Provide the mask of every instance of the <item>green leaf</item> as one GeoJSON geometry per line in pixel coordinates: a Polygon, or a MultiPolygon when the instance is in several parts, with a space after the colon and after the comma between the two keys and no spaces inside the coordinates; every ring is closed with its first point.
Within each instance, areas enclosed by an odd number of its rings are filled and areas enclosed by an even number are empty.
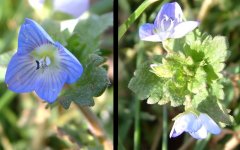
{"type": "Polygon", "coordinates": [[[155,86],[155,89],[151,91],[150,96],[147,101],[148,104],[152,104],[159,103],[157,104],[162,105],[167,103],[169,102],[168,98],[167,100],[163,99],[163,95],[162,88],[163,84],[162,86],[162,82],[158,82],[155,86]]]}
{"type": "Polygon", "coordinates": [[[188,82],[188,90],[195,94],[196,94],[202,89],[206,87],[206,79],[207,73],[202,69],[204,68],[201,67],[197,68],[197,69],[194,76],[190,82],[188,82]]]}
{"type": "Polygon", "coordinates": [[[193,94],[192,105],[194,108],[197,108],[202,101],[206,100],[206,99],[208,96],[209,95],[207,90],[205,86],[204,88],[199,89],[197,93],[194,95],[193,94]]]}
{"type": "Polygon", "coordinates": [[[191,57],[195,63],[199,63],[203,61],[204,59],[204,52],[203,51],[199,51],[193,48],[189,45],[185,45],[184,49],[183,50],[186,55],[191,57]]]}
{"type": "Polygon", "coordinates": [[[228,47],[228,42],[226,38],[227,37],[221,36],[217,36],[215,37],[211,40],[206,41],[205,45],[206,45],[207,48],[205,50],[205,57],[208,58],[208,59],[211,64],[216,63],[224,62],[226,59],[228,55],[228,54],[227,50],[229,46],[228,47]]]}
{"type": "Polygon", "coordinates": [[[157,75],[157,76],[165,78],[171,78],[173,76],[173,72],[171,70],[170,66],[161,64],[151,64],[151,69],[150,71],[157,75]]]}
{"type": "Polygon", "coordinates": [[[203,67],[205,71],[207,74],[207,79],[208,83],[210,83],[214,80],[218,79],[219,78],[218,73],[217,75],[213,68],[209,63],[208,65],[206,65],[203,67]]]}
{"type": "Polygon", "coordinates": [[[224,96],[223,85],[217,82],[215,82],[211,84],[211,89],[212,95],[214,95],[219,99],[223,100],[224,98],[224,96]]]}
{"type": "Polygon", "coordinates": [[[98,37],[107,29],[111,26],[113,26],[113,13],[108,13],[100,16],[91,14],[86,20],[81,20],[76,26],[74,30],[74,34],[75,33],[81,36],[83,41],[89,41],[93,40],[98,37]]]}
{"type": "Polygon", "coordinates": [[[98,53],[99,51],[98,50],[100,46],[100,37],[103,32],[111,26],[113,25],[113,15],[112,13],[108,13],[101,16],[94,15],[88,16],[90,17],[85,20],[81,20],[76,26],[73,33],[74,33],[71,37],[67,39],[67,46],[66,46],[83,64],[88,63],[88,61],[87,56],[93,53],[98,53]]]}
{"type": "Polygon", "coordinates": [[[70,89],[66,90],[59,99],[59,101],[66,110],[70,105],[72,101],[82,106],[94,106],[94,101],[93,97],[97,97],[101,95],[105,90],[110,83],[109,78],[108,80],[107,72],[105,68],[102,64],[106,61],[101,55],[101,51],[99,50],[100,44],[100,38],[101,34],[113,24],[113,13],[108,13],[101,16],[91,15],[85,20],[80,21],[76,26],[74,30],[74,34],[67,39],[67,43],[66,47],[79,59],[84,69],[83,74],[75,85],[70,87],[70,89]]]}
{"type": "Polygon", "coordinates": [[[163,94],[164,92],[163,98],[164,96],[163,100],[169,99],[170,102],[171,100],[171,106],[175,107],[178,106],[182,105],[185,99],[185,96],[190,93],[189,92],[187,89],[186,84],[186,82],[184,86],[183,84],[182,87],[179,87],[179,85],[177,85],[177,83],[172,80],[170,80],[164,85],[163,90],[163,94]]]}
{"type": "Polygon", "coordinates": [[[110,83],[109,78],[108,80],[107,72],[104,68],[100,66],[105,60],[101,57],[95,54],[93,54],[88,58],[89,64],[84,65],[84,71],[82,76],[78,82],[77,81],[77,86],[67,90],[72,92],[68,92],[66,91],[59,99],[59,101],[64,108],[68,109],[70,105],[71,101],[73,101],[82,106],[93,106],[94,102],[93,97],[97,97],[101,95],[105,90],[110,83]]]}
{"type": "Polygon", "coordinates": [[[68,44],[67,44],[66,48],[70,50],[71,50],[72,53],[79,59],[82,64],[84,64],[88,63],[88,55],[91,55],[93,53],[97,53],[100,43],[98,39],[93,39],[89,41],[86,39],[84,39],[84,36],[81,36],[77,34],[73,34],[67,41],[68,44]]]}
{"type": "MultiPolygon", "coordinates": [[[[153,73],[149,71],[150,69],[150,64],[152,64],[151,62],[147,62],[143,64],[134,72],[134,76],[130,81],[128,87],[137,95],[138,99],[142,100],[146,99],[150,97],[152,93],[159,93],[155,91],[159,91],[159,87],[161,87],[161,81],[159,77],[158,77],[153,73]]],[[[160,98],[158,99],[160,100],[161,95],[154,94],[154,95],[152,98],[156,100],[156,99],[160,98]]]]}
{"type": "Polygon", "coordinates": [[[227,109],[223,106],[221,102],[216,99],[217,98],[213,96],[209,96],[208,98],[200,103],[197,108],[200,112],[207,113],[214,121],[222,123],[229,125],[231,125],[233,122],[233,118],[230,114],[229,116],[228,113],[227,109]]]}
{"type": "Polygon", "coordinates": [[[47,19],[42,22],[42,26],[53,39],[54,41],[58,41],[59,42],[64,46],[68,45],[67,44],[67,40],[70,36],[70,34],[67,29],[66,29],[61,32],[60,29],[60,23],[56,21],[48,19],[47,19]]]}

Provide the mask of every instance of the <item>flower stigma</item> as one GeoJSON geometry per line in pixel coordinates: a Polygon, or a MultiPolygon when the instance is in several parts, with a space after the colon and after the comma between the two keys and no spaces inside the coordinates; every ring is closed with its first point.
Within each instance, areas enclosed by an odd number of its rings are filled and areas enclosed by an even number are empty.
{"type": "Polygon", "coordinates": [[[37,47],[34,51],[33,50],[31,54],[35,60],[36,64],[36,70],[40,69],[43,70],[43,71],[49,67],[54,66],[54,67],[59,66],[59,54],[57,52],[57,47],[53,46],[55,45],[49,44],[44,44],[44,45],[37,47]]]}

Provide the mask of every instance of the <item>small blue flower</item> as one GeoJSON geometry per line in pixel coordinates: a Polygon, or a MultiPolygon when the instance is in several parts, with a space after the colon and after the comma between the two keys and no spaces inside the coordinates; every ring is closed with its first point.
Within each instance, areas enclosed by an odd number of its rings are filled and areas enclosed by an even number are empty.
{"type": "Polygon", "coordinates": [[[81,64],[76,57],[72,55],[69,51],[58,42],[54,42],[50,36],[46,32],[43,28],[34,21],[30,19],[26,19],[20,29],[18,40],[18,49],[10,61],[8,65],[5,77],[5,81],[9,89],[17,93],[31,92],[35,91],[38,96],[49,103],[53,103],[56,99],[62,88],[65,83],[74,83],[82,75],[83,69],[81,64]]]}
{"type": "Polygon", "coordinates": [[[174,3],[167,3],[162,6],[154,22],[154,24],[147,23],[142,25],[139,30],[139,36],[141,40],[148,41],[156,42],[163,41],[169,38],[180,38],[184,36],[188,33],[196,28],[199,24],[199,22],[195,21],[183,21],[184,16],[181,8],[177,2],[172,2],[174,3]]]}
{"type": "Polygon", "coordinates": [[[178,117],[175,121],[171,131],[170,134],[170,138],[172,137],[176,137],[183,133],[183,132],[187,132],[193,137],[197,139],[203,139],[207,137],[208,133],[208,132],[214,134],[218,134],[222,131],[221,130],[217,124],[206,114],[202,113],[198,116],[190,112],[186,113],[184,113],[179,116],[178,117]]]}

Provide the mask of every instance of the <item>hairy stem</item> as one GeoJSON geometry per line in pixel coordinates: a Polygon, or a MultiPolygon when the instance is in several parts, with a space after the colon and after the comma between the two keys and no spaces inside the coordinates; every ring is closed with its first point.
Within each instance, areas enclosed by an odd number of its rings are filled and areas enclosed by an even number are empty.
{"type": "Polygon", "coordinates": [[[163,135],[162,146],[162,150],[167,150],[168,148],[168,119],[167,106],[165,105],[163,105],[163,135]]]}
{"type": "Polygon", "coordinates": [[[91,110],[91,109],[88,108],[90,107],[83,107],[79,105],[77,105],[80,110],[86,119],[88,123],[89,127],[90,130],[92,134],[96,136],[100,142],[101,143],[103,144],[104,150],[113,150],[113,145],[112,141],[108,138],[105,131],[102,126],[97,117],[91,110]]]}
{"type": "Polygon", "coordinates": [[[140,100],[136,99],[135,100],[135,122],[134,137],[134,150],[139,150],[140,136],[140,124],[139,120],[140,108],[140,100]]]}

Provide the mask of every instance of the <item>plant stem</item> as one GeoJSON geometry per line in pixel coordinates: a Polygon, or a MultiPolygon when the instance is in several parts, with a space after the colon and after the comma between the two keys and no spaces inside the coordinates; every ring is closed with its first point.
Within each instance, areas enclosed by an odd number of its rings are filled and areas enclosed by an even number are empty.
{"type": "Polygon", "coordinates": [[[217,4],[217,0],[204,0],[201,6],[198,16],[198,20],[200,21],[204,20],[204,19],[207,15],[209,11],[213,6],[217,4]]]}
{"type": "MultiPolygon", "coordinates": [[[[134,124],[135,122],[134,135],[134,150],[139,150],[140,136],[140,115],[139,117],[140,113],[140,100],[135,97],[135,120],[134,124]]],[[[143,57],[144,50],[140,47],[143,47],[143,42],[140,42],[139,45],[137,45],[136,49],[138,49],[136,62],[137,68],[140,66],[142,61],[143,57]]]]}
{"type": "Polygon", "coordinates": [[[165,105],[163,105],[163,135],[162,146],[162,150],[167,150],[168,148],[168,119],[167,106],[165,105]]]}
{"type": "Polygon", "coordinates": [[[140,109],[140,100],[136,99],[135,100],[135,122],[134,137],[134,150],[139,150],[140,136],[140,123],[139,119],[140,109]]]}
{"type": "Polygon", "coordinates": [[[97,117],[89,108],[90,107],[85,107],[81,106],[76,103],[78,107],[88,122],[89,126],[89,128],[92,134],[96,136],[100,142],[101,143],[103,144],[104,150],[113,150],[113,145],[111,140],[107,137],[106,133],[103,128],[97,117]]]}

